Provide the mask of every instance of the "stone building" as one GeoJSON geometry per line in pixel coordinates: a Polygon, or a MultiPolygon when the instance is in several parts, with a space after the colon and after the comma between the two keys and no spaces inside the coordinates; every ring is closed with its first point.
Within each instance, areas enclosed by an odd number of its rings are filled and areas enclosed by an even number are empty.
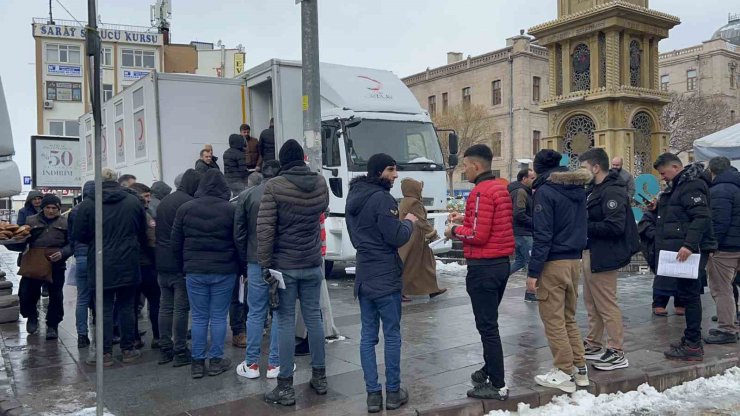
{"type": "MultiPolygon", "coordinates": [[[[494,154],[493,169],[496,176],[509,180],[516,175],[520,165],[517,160],[531,160],[538,149],[540,139],[547,134],[547,116],[539,107],[540,102],[548,98],[549,87],[547,50],[532,43],[531,38],[523,34],[507,40],[507,47],[478,56],[463,58],[462,53],[448,53],[448,64],[443,66],[412,75],[402,79],[425,109],[433,115],[459,105],[481,105],[486,107],[492,124],[490,135],[479,141],[492,147],[494,154]]],[[[468,189],[472,187],[459,169],[454,175],[455,189],[468,189]]]]}
{"type": "Polygon", "coordinates": [[[660,84],[661,90],[680,94],[697,93],[718,98],[723,101],[730,120],[734,123],[740,122],[740,14],[729,15],[729,22],[714,33],[710,40],[705,41],[698,45],[659,54],[660,78],[660,84]]]}

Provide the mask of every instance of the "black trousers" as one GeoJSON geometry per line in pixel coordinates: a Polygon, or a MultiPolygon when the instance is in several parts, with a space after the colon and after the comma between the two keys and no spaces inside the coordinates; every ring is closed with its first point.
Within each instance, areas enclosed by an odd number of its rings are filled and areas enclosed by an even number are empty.
{"type": "Polygon", "coordinates": [[[141,295],[143,294],[147,302],[150,322],[152,327],[153,339],[160,339],[159,322],[159,314],[161,295],[161,291],[158,283],[156,270],[151,266],[140,266],[141,272],[142,280],[139,286],[135,300],[134,315],[135,313],[135,336],[137,340],[141,338],[139,335],[138,320],[137,314],[141,303],[141,295]]]}
{"type": "MultiPolygon", "coordinates": [[[[658,294],[653,294],[653,308],[666,308],[670,300],[671,296],[660,295],[658,294]]],[[[678,296],[674,296],[674,307],[685,307],[681,302],[681,300],[678,296]]]]}
{"type": "Polygon", "coordinates": [[[500,264],[481,266],[468,265],[466,281],[466,288],[471,300],[477,329],[481,337],[485,364],[484,370],[489,377],[492,384],[495,388],[505,387],[504,368],[504,360],[498,322],[498,308],[503,298],[509,276],[510,267],[508,260],[500,264]]]}
{"type": "MultiPolygon", "coordinates": [[[[686,310],[685,320],[686,322],[686,328],[684,332],[684,336],[687,342],[696,343],[701,342],[702,336],[701,331],[702,311],[701,296],[704,286],[701,279],[684,279],[677,279],[677,294],[676,298],[683,304],[686,310]]],[[[708,253],[702,253],[699,266],[700,270],[705,270],[709,257],[708,253]]]]}
{"type": "MultiPolygon", "coordinates": [[[[232,331],[232,335],[235,336],[242,334],[246,332],[246,321],[249,308],[246,300],[247,294],[247,284],[245,283],[244,299],[242,299],[243,303],[239,303],[240,276],[237,276],[235,280],[229,311],[229,324],[232,331]]],[[[246,275],[246,270],[244,274],[246,275]]]]}
{"type": "Polygon", "coordinates": [[[122,351],[130,350],[134,348],[135,330],[135,321],[136,319],[134,306],[137,293],[137,287],[134,285],[111,289],[107,289],[103,291],[104,303],[103,307],[104,311],[103,315],[104,335],[104,353],[112,353],[112,348],[113,326],[114,321],[113,316],[114,304],[119,312],[118,320],[120,327],[121,341],[120,346],[122,351]]]}
{"type": "MultiPolygon", "coordinates": [[[[63,288],[65,280],[65,267],[52,267],[52,283],[48,284],[49,296],[49,301],[46,316],[46,323],[47,327],[57,328],[58,324],[62,321],[64,315],[63,298],[63,288]]],[[[41,296],[41,287],[47,283],[41,280],[22,277],[20,281],[18,296],[19,294],[20,312],[23,317],[28,318],[38,319],[38,302],[41,296]]]]}

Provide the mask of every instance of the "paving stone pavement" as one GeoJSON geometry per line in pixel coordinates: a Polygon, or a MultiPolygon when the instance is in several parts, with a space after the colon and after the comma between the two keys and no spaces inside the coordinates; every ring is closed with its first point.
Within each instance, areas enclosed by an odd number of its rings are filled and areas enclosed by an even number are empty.
{"type": "MultiPolygon", "coordinates": [[[[449,287],[448,293],[432,300],[421,296],[403,306],[402,333],[402,382],[410,393],[410,403],[402,409],[388,414],[479,414],[492,409],[515,409],[518,401],[536,406],[548,402],[558,391],[535,386],[532,377],[551,368],[551,356],[535,304],[523,302],[525,279],[523,274],[512,275],[500,311],[499,323],[505,357],[506,379],[512,398],[505,403],[466,399],[465,392],[471,388],[469,375],[482,365],[482,350],[464,284],[464,269],[446,265],[438,273],[441,287],[449,287]]],[[[297,406],[287,408],[265,404],[261,395],[276,385],[274,380],[248,380],[238,377],[233,370],[219,376],[194,380],[189,377],[189,367],[157,366],[158,352],[149,347],[151,330],[145,337],[146,345],[142,361],[131,365],[116,364],[105,372],[105,406],[114,415],[273,415],[287,413],[306,415],[357,415],[366,413],[364,385],[359,356],[360,319],[358,306],[352,295],[352,279],[339,271],[328,282],[336,323],[345,339],[332,342],[326,346],[329,394],[316,397],[307,385],[311,375],[310,357],[298,357],[295,378],[297,406]]],[[[16,323],[0,325],[2,356],[6,371],[0,371],[0,394],[6,386],[26,408],[42,414],[63,414],[95,406],[95,369],[84,364],[88,349],[77,350],[74,324],[75,286],[65,286],[65,320],[61,323],[58,342],[44,341],[43,317],[39,335],[29,336],[25,331],[25,318],[16,323]]],[[[706,360],[702,365],[670,362],[663,359],[662,352],[668,342],[680,338],[684,319],[671,313],[666,319],[651,315],[651,275],[622,274],[619,283],[619,294],[625,322],[625,346],[632,367],[604,374],[591,370],[592,393],[605,393],[634,388],[646,381],[661,389],[704,375],[713,375],[738,364],[738,344],[727,346],[708,346],[706,360]]],[[[16,254],[0,250],[0,267],[7,272],[17,291],[16,254]]],[[[709,319],[716,309],[710,296],[704,295],[704,332],[713,326],[709,319]]],[[[244,359],[244,351],[231,346],[231,341],[227,336],[226,352],[235,364],[244,359]]],[[[580,301],[577,319],[583,331],[586,324],[585,309],[580,301]]],[[[377,352],[382,383],[384,371],[382,337],[377,352]]],[[[142,320],[139,327],[148,328],[149,323],[142,320]]],[[[114,347],[114,356],[120,356],[120,350],[114,347]]]]}

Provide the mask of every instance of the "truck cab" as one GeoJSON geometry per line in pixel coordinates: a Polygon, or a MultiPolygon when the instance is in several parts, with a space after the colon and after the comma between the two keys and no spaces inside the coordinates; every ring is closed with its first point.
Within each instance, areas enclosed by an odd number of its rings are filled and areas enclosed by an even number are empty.
{"type": "MultiPolygon", "coordinates": [[[[355,177],[365,175],[369,157],[376,153],[387,153],[398,162],[399,178],[391,193],[397,200],[401,199],[400,181],[407,176],[424,182],[423,203],[438,234],[443,235],[446,217],[447,177],[442,152],[437,135],[428,113],[420,107],[414,96],[395,74],[390,71],[321,63],[322,173],[330,189],[329,213],[325,224],[327,235],[327,261],[353,261],[356,253],[350,241],[345,221],[345,206],[350,183],[355,177]]],[[[288,139],[303,141],[303,119],[300,62],[277,60],[271,60],[241,74],[247,83],[248,117],[256,133],[267,126],[270,118],[274,118],[276,150],[288,139]]],[[[442,253],[451,250],[451,242],[435,245],[435,252],[442,253]]]]}

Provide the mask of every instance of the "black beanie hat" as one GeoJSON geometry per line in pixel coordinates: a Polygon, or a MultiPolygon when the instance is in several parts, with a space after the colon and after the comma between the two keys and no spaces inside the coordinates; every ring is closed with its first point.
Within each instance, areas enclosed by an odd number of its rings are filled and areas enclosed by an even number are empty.
{"type": "Polygon", "coordinates": [[[55,205],[59,208],[61,209],[61,201],[56,195],[52,194],[45,194],[41,202],[40,208],[43,209],[48,205],[55,205]]]}
{"type": "Polygon", "coordinates": [[[367,170],[368,176],[380,177],[385,169],[390,166],[396,166],[397,164],[395,160],[390,156],[384,153],[380,153],[372,156],[370,158],[367,165],[367,170]]]}
{"type": "Polygon", "coordinates": [[[284,167],[290,163],[295,162],[305,162],[304,154],[303,150],[300,144],[294,139],[290,139],[284,143],[279,152],[279,160],[280,164],[284,167]]]}
{"type": "Polygon", "coordinates": [[[535,173],[540,174],[546,172],[555,168],[559,166],[562,158],[562,155],[556,151],[551,149],[543,149],[538,152],[535,157],[533,164],[534,169],[535,173]]]}

